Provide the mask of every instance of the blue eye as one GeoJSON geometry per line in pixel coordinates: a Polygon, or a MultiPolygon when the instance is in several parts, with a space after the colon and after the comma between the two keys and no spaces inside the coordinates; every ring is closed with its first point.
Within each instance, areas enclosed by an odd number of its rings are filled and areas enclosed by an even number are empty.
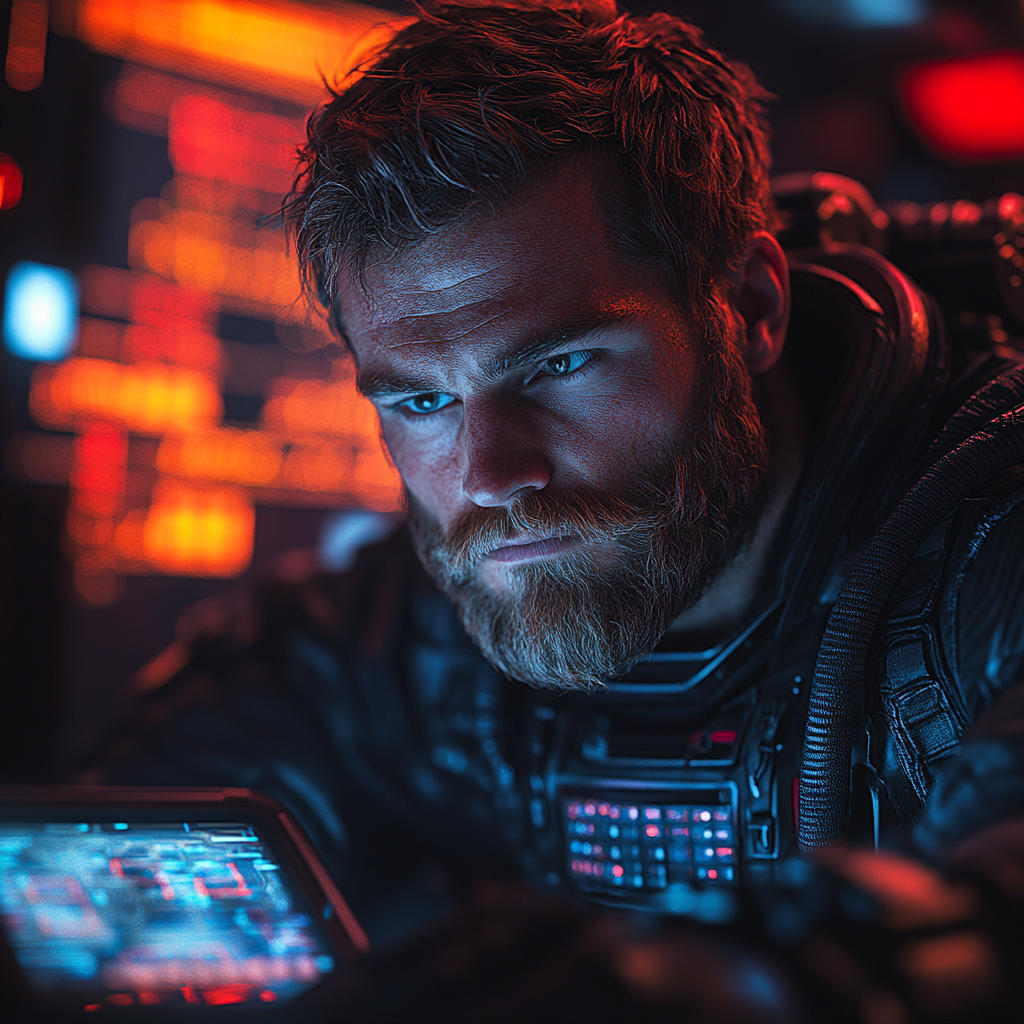
{"type": "Polygon", "coordinates": [[[432,392],[417,395],[397,404],[397,408],[399,408],[416,415],[426,415],[437,411],[449,405],[455,400],[453,396],[444,393],[432,392]]]}
{"type": "Polygon", "coordinates": [[[542,363],[542,372],[546,375],[554,377],[566,377],[590,362],[594,355],[592,351],[582,350],[579,351],[561,354],[550,358],[542,363]]]}

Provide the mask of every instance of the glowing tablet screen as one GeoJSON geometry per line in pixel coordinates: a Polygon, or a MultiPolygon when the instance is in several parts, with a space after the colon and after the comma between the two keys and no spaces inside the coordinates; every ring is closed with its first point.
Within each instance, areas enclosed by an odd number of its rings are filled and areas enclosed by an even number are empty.
{"type": "Polygon", "coordinates": [[[309,917],[300,910],[279,864],[252,825],[233,823],[178,823],[0,823],[0,905],[10,943],[32,987],[40,992],[114,1005],[264,1003],[287,1000],[313,986],[335,965],[309,917]]]}

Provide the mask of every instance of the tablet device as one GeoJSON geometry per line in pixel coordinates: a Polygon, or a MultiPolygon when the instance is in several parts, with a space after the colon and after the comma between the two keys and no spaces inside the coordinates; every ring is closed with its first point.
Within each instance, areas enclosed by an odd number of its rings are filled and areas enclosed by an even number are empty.
{"type": "Polygon", "coordinates": [[[0,912],[3,935],[4,1002],[34,1020],[132,1018],[295,1017],[304,999],[324,985],[345,961],[368,949],[367,939],[297,821],[273,798],[246,789],[40,786],[0,788],[0,912]]]}

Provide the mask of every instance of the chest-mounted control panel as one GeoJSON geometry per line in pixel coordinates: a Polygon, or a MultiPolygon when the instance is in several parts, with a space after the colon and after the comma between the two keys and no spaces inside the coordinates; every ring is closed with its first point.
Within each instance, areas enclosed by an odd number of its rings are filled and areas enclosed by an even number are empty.
{"type": "Polygon", "coordinates": [[[627,790],[590,784],[584,789],[566,788],[560,796],[567,876],[572,885],[590,898],[622,905],[670,904],[674,893],[692,892],[695,887],[731,887],[738,882],[737,790],[733,783],[627,790]]]}

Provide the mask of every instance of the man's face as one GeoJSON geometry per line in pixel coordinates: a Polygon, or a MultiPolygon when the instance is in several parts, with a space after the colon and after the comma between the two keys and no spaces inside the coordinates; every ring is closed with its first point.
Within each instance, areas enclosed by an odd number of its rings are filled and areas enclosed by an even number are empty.
{"type": "Polygon", "coordinates": [[[415,540],[427,568],[460,608],[469,631],[494,663],[517,678],[551,687],[587,687],[623,670],[650,650],[677,612],[704,589],[709,565],[718,566],[742,532],[722,508],[712,537],[691,535],[695,492],[702,510],[715,481],[687,480],[687,451],[707,449],[703,350],[660,269],[627,264],[614,250],[586,173],[570,172],[541,182],[499,216],[481,216],[390,262],[370,262],[360,282],[341,274],[339,307],[359,367],[359,384],[379,410],[385,441],[407,488],[415,540]],[[640,595],[646,587],[673,591],[640,595]],[[673,560],[666,573],[653,563],[673,560]]]}

